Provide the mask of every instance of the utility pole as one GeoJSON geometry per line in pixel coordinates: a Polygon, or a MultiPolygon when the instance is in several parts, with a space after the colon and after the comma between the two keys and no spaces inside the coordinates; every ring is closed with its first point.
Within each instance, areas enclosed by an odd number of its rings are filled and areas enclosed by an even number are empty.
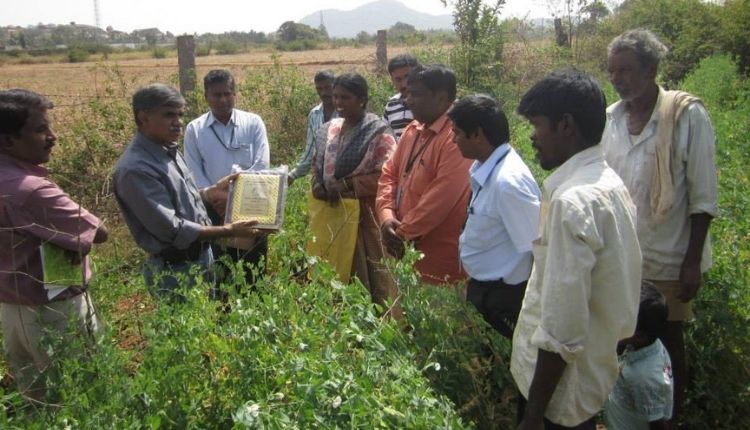
{"type": "Polygon", "coordinates": [[[101,18],[99,0],[94,0],[94,7],[95,23],[96,27],[101,29],[102,27],[101,22],[101,18]]]}

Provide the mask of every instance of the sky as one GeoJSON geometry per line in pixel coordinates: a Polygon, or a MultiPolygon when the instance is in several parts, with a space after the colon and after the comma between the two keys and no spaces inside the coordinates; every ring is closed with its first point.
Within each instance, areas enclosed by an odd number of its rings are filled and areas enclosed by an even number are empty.
{"type": "MultiPolygon", "coordinates": [[[[102,27],[112,26],[116,30],[130,32],[136,29],[156,27],[165,32],[170,31],[175,34],[218,33],[229,31],[254,31],[273,32],[286,20],[298,21],[306,15],[322,9],[350,10],[374,0],[160,0],[98,0],[102,27]]],[[[41,23],[50,24],[66,24],[71,23],[95,25],[94,0],[0,0],[0,26],[14,25],[25,26],[41,23]]],[[[532,18],[548,16],[545,0],[507,0],[501,15],[532,18]]],[[[450,9],[444,8],[440,0],[399,0],[414,10],[436,15],[452,13],[450,9]]]]}

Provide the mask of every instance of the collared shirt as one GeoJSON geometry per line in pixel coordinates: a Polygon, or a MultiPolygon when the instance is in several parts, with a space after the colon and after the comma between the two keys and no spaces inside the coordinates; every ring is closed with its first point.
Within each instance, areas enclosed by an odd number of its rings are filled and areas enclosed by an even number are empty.
{"type": "Polygon", "coordinates": [[[463,267],[472,278],[480,281],[503,280],[507,284],[518,284],[528,279],[532,264],[532,243],[538,236],[539,210],[541,195],[539,188],[529,169],[513,148],[508,144],[502,144],[483,162],[475,161],[470,170],[472,194],[466,224],[460,238],[460,251],[463,267]]]}
{"type": "MultiPolygon", "coordinates": [[[[664,91],[660,88],[659,96],[650,119],[639,136],[634,136],[633,143],[627,127],[627,114],[623,101],[616,102],[607,109],[607,125],[602,140],[602,145],[607,162],[623,180],[637,208],[638,218],[638,235],[643,254],[643,279],[660,280],[677,280],[690,238],[690,215],[704,213],[714,216],[718,213],[718,194],[714,132],[708,115],[702,104],[694,103],[687,107],[677,122],[674,132],[671,167],[675,194],[674,203],[665,221],[658,223],[653,219],[650,198],[651,185],[655,167],[657,138],[656,133],[659,120],[659,108],[664,91]]],[[[711,243],[707,236],[702,255],[701,268],[704,272],[711,267],[711,243]]]]}
{"type": "MultiPolygon", "coordinates": [[[[325,122],[325,115],[323,105],[321,102],[309,112],[308,119],[307,137],[306,144],[304,151],[297,163],[296,167],[290,172],[290,176],[295,179],[307,175],[311,168],[311,164],[315,147],[316,135],[317,131],[325,122]]],[[[334,109],[330,119],[339,118],[338,112],[334,109]]]]}
{"type": "MultiPolygon", "coordinates": [[[[41,243],[48,242],[70,251],[76,251],[83,256],[82,284],[87,284],[91,276],[88,254],[101,221],[74,201],[47,177],[49,172],[44,167],[27,163],[0,152],[0,302],[30,306],[49,303],[43,283],[44,279],[40,251],[41,243]]],[[[71,296],[64,293],[58,299],[71,296]]]]}
{"type": "Polygon", "coordinates": [[[384,110],[384,119],[390,125],[394,132],[394,133],[398,142],[405,129],[413,120],[413,115],[411,111],[407,106],[404,99],[400,93],[398,93],[390,98],[387,103],[384,110]]]}
{"type": "Polygon", "coordinates": [[[608,430],[649,430],[649,422],[670,419],[672,415],[673,401],[673,380],[670,356],[660,340],[656,339],[652,344],[637,350],[627,350],[620,358],[620,375],[605,405],[605,420],[608,430]]]}
{"type": "Polygon", "coordinates": [[[200,188],[204,188],[217,182],[225,176],[233,172],[233,166],[237,166],[238,170],[262,170],[270,167],[270,157],[268,140],[265,126],[261,118],[256,114],[234,109],[229,122],[225,125],[218,121],[210,111],[189,123],[185,131],[184,143],[185,157],[188,166],[193,173],[196,183],[200,188]]]}
{"type": "Polygon", "coordinates": [[[211,224],[196,185],[184,160],[178,151],[175,160],[171,158],[164,147],[150,140],[138,132],[118,161],[113,176],[114,192],[125,220],[136,243],[149,254],[155,255],[168,248],[187,249],[198,237],[203,226],[211,224]]]}
{"type": "Polygon", "coordinates": [[[378,185],[376,204],[380,223],[393,217],[402,223],[396,231],[401,237],[415,242],[416,248],[424,253],[424,257],[414,265],[421,275],[423,281],[433,283],[452,282],[466,278],[460,266],[458,251],[458,241],[461,228],[466,218],[466,209],[470,193],[468,170],[472,162],[463,157],[453,141],[452,123],[445,113],[429,126],[414,121],[407,127],[393,156],[384,164],[378,185]]]}
{"type": "Polygon", "coordinates": [[[545,180],[540,219],[540,238],[534,242],[534,264],[513,338],[511,372],[521,393],[527,398],[534,373],[539,349],[559,354],[567,365],[547,407],[545,417],[554,423],[566,426],[575,426],[590,418],[600,410],[615,383],[618,373],[616,348],[618,341],[631,336],[635,328],[640,295],[641,273],[641,255],[635,225],[635,208],[621,179],[606,165],[598,145],[575,154],[545,180]]]}

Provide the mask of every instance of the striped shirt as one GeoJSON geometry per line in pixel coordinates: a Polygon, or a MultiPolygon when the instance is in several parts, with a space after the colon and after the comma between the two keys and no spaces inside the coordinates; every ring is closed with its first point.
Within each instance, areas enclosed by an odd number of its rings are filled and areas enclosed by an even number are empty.
{"type": "Polygon", "coordinates": [[[410,111],[400,93],[398,93],[389,99],[385,107],[384,116],[385,121],[391,126],[398,141],[407,125],[414,119],[411,111],[410,111]]]}

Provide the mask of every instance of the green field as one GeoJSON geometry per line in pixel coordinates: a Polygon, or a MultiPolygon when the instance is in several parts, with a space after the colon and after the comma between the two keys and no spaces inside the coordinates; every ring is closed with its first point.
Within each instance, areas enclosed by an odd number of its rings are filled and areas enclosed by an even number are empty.
{"type": "MultiPolygon", "coordinates": [[[[232,296],[229,313],[206,297],[206,284],[192,291],[184,304],[160,306],[147,295],[139,270],[144,256],[134,245],[120,219],[109,184],[112,166],[134,131],[128,100],[134,84],[116,65],[98,65],[97,94],[57,115],[60,139],[50,166],[53,178],[78,201],[105,219],[113,232],[109,242],[93,252],[96,272],[91,292],[107,329],[95,347],[49,341],[55,384],[48,404],[27,404],[13,389],[0,389],[0,429],[100,428],[135,429],[229,428],[308,429],[358,428],[429,429],[511,429],[515,418],[515,389],[508,370],[510,344],[490,329],[463,299],[461,286],[438,288],[421,286],[410,267],[417,255],[413,252],[393,268],[409,327],[380,316],[361,283],[340,284],[329,266],[305,254],[304,245],[308,235],[305,196],[309,182],[296,181],[289,194],[283,231],[271,237],[267,275],[258,285],[258,292],[245,297],[232,296]]],[[[690,384],[685,420],[688,429],[750,429],[750,197],[750,147],[750,82],[738,74],[735,64],[727,55],[704,58],[677,86],[703,98],[716,130],[720,191],[720,215],[712,225],[714,266],[696,300],[697,320],[689,326],[690,384]]],[[[307,110],[317,102],[308,69],[281,63],[267,65],[241,69],[239,108],[259,112],[268,127],[273,164],[293,164],[304,143],[307,110]]],[[[540,44],[504,54],[518,61],[506,64],[502,81],[460,88],[463,95],[481,89],[502,98],[511,121],[512,141],[541,183],[546,174],[536,164],[529,141],[530,127],[513,112],[520,94],[545,72],[574,63],[569,54],[540,44]]],[[[385,76],[365,72],[370,86],[370,105],[377,114],[393,91],[385,76]]],[[[417,52],[422,60],[452,61],[448,49],[422,47],[417,52]]],[[[190,116],[195,117],[206,108],[199,96],[190,100],[190,116]]],[[[589,62],[576,64],[603,78],[601,69],[589,62]]],[[[615,101],[611,87],[605,86],[610,101],[615,101]]],[[[244,282],[238,272],[234,282],[244,282]]]]}

